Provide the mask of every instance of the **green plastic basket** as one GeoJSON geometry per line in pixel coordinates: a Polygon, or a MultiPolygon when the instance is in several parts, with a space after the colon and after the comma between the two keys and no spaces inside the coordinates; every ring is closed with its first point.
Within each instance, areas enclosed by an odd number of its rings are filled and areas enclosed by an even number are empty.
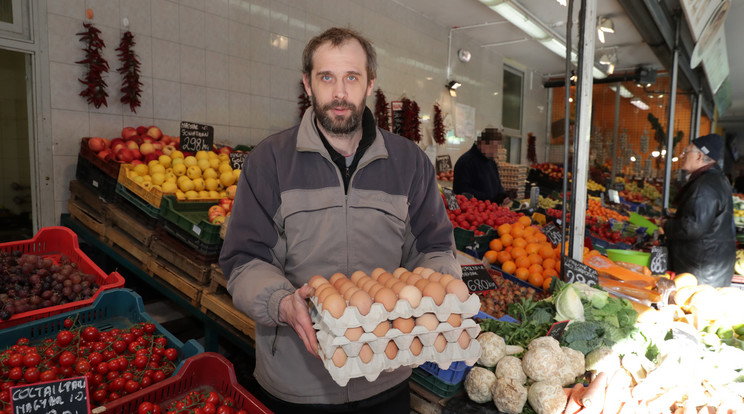
{"type": "Polygon", "coordinates": [[[214,201],[204,202],[191,201],[179,202],[175,196],[169,195],[164,195],[161,202],[160,216],[166,220],[174,224],[186,233],[200,242],[211,245],[219,245],[222,241],[219,235],[220,230],[220,226],[209,223],[208,218],[208,211],[210,207],[216,204],[214,201]]]}
{"type": "Polygon", "coordinates": [[[626,262],[648,267],[650,263],[650,253],[631,250],[610,249],[606,249],[607,254],[610,259],[614,261],[626,262]]]}
{"type": "Polygon", "coordinates": [[[649,235],[653,235],[654,231],[659,228],[658,226],[644,217],[636,213],[631,212],[629,218],[629,222],[637,225],[641,227],[645,227],[647,229],[646,232],[649,235]]]}

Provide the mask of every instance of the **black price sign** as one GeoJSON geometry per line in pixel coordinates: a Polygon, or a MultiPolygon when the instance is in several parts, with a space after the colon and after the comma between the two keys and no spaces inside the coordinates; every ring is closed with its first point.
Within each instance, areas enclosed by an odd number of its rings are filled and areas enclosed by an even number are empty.
{"type": "Polygon", "coordinates": [[[182,121],[180,125],[180,149],[183,151],[193,152],[200,151],[208,151],[212,150],[214,139],[214,130],[212,126],[200,124],[192,122],[182,121]]]}
{"type": "Polygon", "coordinates": [[[662,274],[666,273],[668,266],[668,249],[664,246],[652,246],[650,254],[650,263],[649,268],[652,274],[662,274]]]}
{"type": "Polygon", "coordinates": [[[566,257],[564,265],[565,269],[565,280],[569,283],[583,283],[589,286],[594,286],[598,284],[598,274],[596,270],[585,264],[577,261],[570,257],[566,257]]]}
{"type": "Polygon", "coordinates": [[[89,413],[88,388],[84,376],[60,380],[14,387],[10,389],[12,410],[12,414],[28,414],[32,413],[55,414],[59,413],[80,414],[89,413]]]}
{"type": "Polygon", "coordinates": [[[566,320],[564,321],[557,322],[552,325],[547,334],[547,336],[553,337],[555,339],[559,341],[570,321],[566,320]]]}
{"type": "Polygon", "coordinates": [[[625,190],[625,183],[621,182],[616,182],[614,185],[614,189],[619,192],[625,190]]]}
{"type": "Polygon", "coordinates": [[[403,119],[403,113],[402,109],[403,103],[402,101],[391,101],[392,126],[392,132],[398,135],[402,135],[403,131],[402,129],[403,119]]]}
{"type": "Polygon", "coordinates": [[[542,231],[547,237],[551,242],[553,246],[556,246],[564,241],[560,230],[554,223],[550,223],[543,227],[542,231]]]}
{"type": "Polygon", "coordinates": [[[436,171],[439,173],[445,172],[449,171],[453,169],[451,161],[450,155],[441,155],[436,157],[436,171]]]}
{"type": "Polygon", "coordinates": [[[245,158],[247,157],[249,153],[243,152],[232,152],[229,154],[229,158],[233,169],[242,169],[245,158]]]}
{"type": "Polygon", "coordinates": [[[471,293],[491,290],[497,288],[497,286],[490,274],[484,265],[478,264],[473,265],[461,265],[462,273],[462,279],[471,293]]]}
{"type": "Polygon", "coordinates": [[[455,195],[451,189],[444,187],[442,187],[442,191],[445,197],[448,209],[452,211],[459,209],[460,207],[455,195]]]}

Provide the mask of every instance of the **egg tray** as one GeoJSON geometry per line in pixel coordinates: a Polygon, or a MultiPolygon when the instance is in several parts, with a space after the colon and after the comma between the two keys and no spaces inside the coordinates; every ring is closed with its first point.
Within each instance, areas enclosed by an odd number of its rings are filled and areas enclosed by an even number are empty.
{"type": "MultiPolygon", "coordinates": [[[[351,378],[365,377],[370,382],[376,380],[380,373],[384,371],[391,371],[403,366],[417,366],[427,362],[435,362],[443,369],[447,369],[453,362],[463,361],[468,365],[473,365],[479,358],[481,351],[480,343],[475,339],[479,333],[475,333],[466,349],[461,348],[457,340],[449,341],[442,352],[437,351],[433,346],[433,342],[429,345],[424,345],[419,355],[413,355],[409,348],[399,348],[395,358],[389,359],[383,351],[387,343],[383,344],[381,352],[375,351],[370,361],[364,363],[359,356],[348,356],[345,364],[338,368],[330,358],[338,347],[325,348],[321,345],[319,352],[324,365],[335,382],[340,386],[345,386],[351,378]]],[[[407,334],[411,341],[417,335],[407,334]]]]}
{"type": "Polygon", "coordinates": [[[367,315],[362,315],[355,306],[347,306],[341,317],[335,318],[327,311],[323,310],[322,305],[318,304],[316,296],[311,298],[310,314],[313,322],[318,323],[322,322],[331,333],[336,336],[343,336],[347,328],[357,327],[361,326],[365,332],[372,332],[382,321],[404,318],[418,317],[426,313],[433,313],[440,322],[446,321],[452,313],[460,314],[463,319],[469,318],[478,313],[480,309],[480,301],[477,295],[471,294],[465,302],[460,302],[456,295],[450,293],[446,295],[441,305],[436,305],[432,298],[424,296],[417,307],[412,307],[408,301],[399,299],[393,310],[388,312],[381,303],[373,303],[367,315]]]}

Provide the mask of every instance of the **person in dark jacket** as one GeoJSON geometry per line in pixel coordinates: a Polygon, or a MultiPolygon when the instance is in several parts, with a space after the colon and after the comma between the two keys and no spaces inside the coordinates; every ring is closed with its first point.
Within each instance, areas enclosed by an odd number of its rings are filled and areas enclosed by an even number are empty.
{"type": "Polygon", "coordinates": [[[729,286],[733,277],[736,257],[736,247],[731,186],[717,162],[721,157],[723,148],[723,138],[715,133],[694,139],[681,154],[681,169],[689,174],[688,180],[674,200],[677,209],[675,215],[662,223],[668,244],[671,270],[677,273],[690,273],[696,276],[699,282],[716,287],[729,286]]]}
{"type": "Polygon", "coordinates": [[[488,200],[503,205],[507,205],[511,202],[501,183],[497,164],[493,159],[499,149],[499,141],[487,135],[482,135],[473,146],[458,159],[454,168],[453,190],[454,194],[468,194],[480,200],[488,200]]]}

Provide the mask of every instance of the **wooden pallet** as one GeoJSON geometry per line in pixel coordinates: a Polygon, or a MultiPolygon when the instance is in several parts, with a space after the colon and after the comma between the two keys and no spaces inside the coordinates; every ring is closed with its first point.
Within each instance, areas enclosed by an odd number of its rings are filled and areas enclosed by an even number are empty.
{"type": "Polygon", "coordinates": [[[105,218],[95,211],[88,205],[78,198],[71,197],[68,201],[68,210],[70,213],[71,217],[101,238],[105,234],[106,226],[105,218]]]}
{"type": "Polygon", "coordinates": [[[140,243],[140,240],[131,237],[130,233],[124,231],[120,228],[109,224],[105,230],[105,237],[104,242],[115,250],[140,267],[146,269],[152,258],[148,246],[140,243]]]}
{"type": "Polygon", "coordinates": [[[144,224],[138,215],[133,213],[133,208],[119,204],[110,204],[107,219],[111,228],[116,228],[118,231],[126,233],[131,238],[135,240],[141,245],[145,247],[149,247],[151,242],[154,237],[154,231],[145,224],[144,224]]]}
{"type": "Polygon", "coordinates": [[[203,286],[184,274],[177,268],[173,265],[157,257],[153,257],[148,264],[148,270],[154,276],[162,280],[183,294],[186,300],[196,307],[200,305],[203,290],[203,286]]]}
{"type": "Polygon", "coordinates": [[[104,200],[90,188],[85,184],[77,180],[72,180],[69,185],[70,195],[70,200],[74,200],[83,203],[87,206],[88,210],[94,213],[101,218],[101,221],[106,218],[108,211],[108,204],[104,202],[104,200]]]}
{"type": "Polygon", "coordinates": [[[443,408],[448,399],[444,399],[434,394],[411,379],[409,381],[411,400],[411,412],[422,414],[440,414],[443,412],[443,408]]]}
{"type": "Polygon", "coordinates": [[[214,316],[218,317],[237,330],[246,335],[255,341],[255,322],[242,312],[236,309],[233,304],[232,297],[225,291],[221,289],[216,292],[203,292],[201,299],[201,310],[208,316],[214,316]]]}
{"type": "Polygon", "coordinates": [[[224,276],[223,272],[219,264],[212,264],[211,268],[210,277],[210,283],[207,292],[212,293],[218,292],[222,288],[226,290],[226,280],[224,276]]]}
{"type": "Polygon", "coordinates": [[[210,282],[211,264],[204,263],[194,256],[199,254],[194,251],[192,255],[181,242],[167,236],[164,232],[158,231],[156,236],[152,241],[150,247],[150,252],[160,260],[168,263],[178,269],[180,273],[184,273],[201,285],[206,285],[210,282]]]}

